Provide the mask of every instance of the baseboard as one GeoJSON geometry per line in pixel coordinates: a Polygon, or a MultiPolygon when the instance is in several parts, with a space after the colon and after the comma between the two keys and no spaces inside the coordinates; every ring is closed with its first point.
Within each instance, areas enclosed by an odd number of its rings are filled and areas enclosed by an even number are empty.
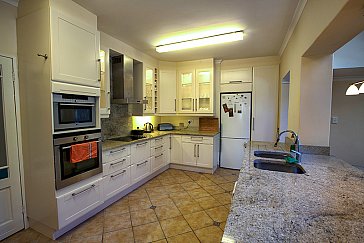
{"type": "Polygon", "coordinates": [[[176,164],[170,164],[170,168],[177,169],[185,170],[190,171],[196,172],[207,173],[213,174],[216,169],[216,167],[214,168],[205,168],[193,166],[184,165],[176,164]]]}

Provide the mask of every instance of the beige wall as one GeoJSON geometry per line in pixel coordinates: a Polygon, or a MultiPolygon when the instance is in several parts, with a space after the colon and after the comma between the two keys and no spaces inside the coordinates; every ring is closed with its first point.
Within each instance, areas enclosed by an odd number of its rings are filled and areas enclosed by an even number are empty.
{"type": "Polygon", "coordinates": [[[0,0],[0,31],[1,35],[0,40],[0,54],[16,56],[17,52],[16,28],[17,7],[16,9],[16,7],[4,2],[0,0]]]}
{"type": "Polygon", "coordinates": [[[332,107],[332,116],[338,117],[338,124],[332,124],[331,127],[330,145],[331,149],[331,154],[340,158],[353,165],[364,169],[364,154],[363,145],[364,131],[363,127],[364,121],[364,111],[363,107],[364,101],[364,94],[353,96],[346,96],[345,93],[350,84],[356,82],[353,80],[351,81],[334,81],[333,84],[332,107]]]}
{"type": "MultiPolygon", "coordinates": [[[[291,76],[288,118],[288,128],[297,131],[300,135],[306,137],[302,141],[303,144],[310,145],[313,141],[313,144],[326,146],[324,145],[327,143],[321,144],[322,141],[327,141],[329,134],[327,133],[327,129],[315,137],[306,136],[302,134],[300,127],[301,86],[302,78],[309,73],[308,69],[302,77],[302,56],[306,51],[325,29],[348,1],[349,0],[309,0],[306,5],[302,14],[288,43],[281,57],[280,74],[281,80],[290,71],[291,76]]],[[[314,86],[305,86],[307,94],[312,94],[315,92],[314,86]]],[[[315,110],[304,115],[315,117],[321,115],[315,110]]],[[[330,106],[322,107],[325,111],[330,110],[330,106]]]]}

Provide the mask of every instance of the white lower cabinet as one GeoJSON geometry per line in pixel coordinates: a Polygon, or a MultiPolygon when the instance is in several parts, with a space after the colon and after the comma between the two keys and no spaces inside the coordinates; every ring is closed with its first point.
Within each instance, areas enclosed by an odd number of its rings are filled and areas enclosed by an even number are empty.
{"type": "Polygon", "coordinates": [[[151,159],[149,158],[134,164],[132,165],[131,166],[131,183],[133,184],[148,176],[150,174],[151,170],[151,159]]]}
{"type": "Polygon", "coordinates": [[[171,138],[170,144],[171,148],[170,149],[170,163],[177,164],[182,164],[182,136],[180,135],[171,135],[170,140],[171,138]]]}
{"type": "Polygon", "coordinates": [[[160,169],[166,165],[167,163],[167,151],[164,151],[158,155],[152,156],[151,159],[151,171],[152,173],[160,169]]]}
{"type": "Polygon", "coordinates": [[[123,169],[129,166],[130,166],[131,162],[130,155],[125,157],[115,160],[111,162],[103,164],[103,176],[106,176],[117,171],[121,169],[123,169]]]}
{"type": "Polygon", "coordinates": [[[196,144],[194,143],[187,143],[183,142],[182,145],[182,161],[184,162],[180,163],[186,165],[196,166],[196,144]]]}
{"type": "Polygon", "coordinates": [[[104,200],[106,200],[127,188],[131,185],[131,173],[130,171],[131,167],[129,166],[125,168],[110,174],[107,176],[103,178],[103,188],[104,200]]]}
{"type": "Polygon", "coordinates": [[[196,153],[197,158],[196,163],[197,166],[201,167],[212,168],[213,164],[213,145],[207,144],[197,144],[196,153]]]}
{"type": "Polygon", "coordinates": [[[84,215],[97,207],[103,203],[102,192],[102,185],[101,183],[102,179],[98,179],[79,188],[58,197],[57,198],[59,228],[62,228],[78,218],[84,215]]]}
{"type": "Polygon", "coordinates": [[[144,141],[132,144],[131,147],[131,162],[132,164],[146,159],[150,157],[150,141],[148,140],[146,141],[144,141]]]}
{"type": "Polygon", "coordinates": [[[181,164],[185,165],[202,167],[207,168],[214,168],[217,164],[217,156],[214,156],[214,144],[218,142],[218,135],[214,137],[198,136],[182,136],[182,160],[181,164]]]}

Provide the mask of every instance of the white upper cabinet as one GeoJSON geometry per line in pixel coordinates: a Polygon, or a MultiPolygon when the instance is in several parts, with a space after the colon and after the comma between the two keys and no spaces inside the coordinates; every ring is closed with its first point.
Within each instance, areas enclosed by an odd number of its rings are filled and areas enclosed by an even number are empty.
{"type": "Polygon", "coordinates": [[[279,73],[279,65],[273,65],[271,66],[264,66],[254,67],[253,74],[253,92],[252,115],[252,141],[262,141],[271,142],[275,141],[277,134],[278,89],[279,73]]]}
{"type": "Polygon", "coordinates": [[[226,70],[222,70],[221,73],[221,84],[230,84],[247,83],[251,83],[252,81],[252,68],[250,67],[246,68],[234,69],[226,70]]]}
{"type": "Polygon", "coordinates": [[[180,70],[178,73],[179,78],[178,93],[178,102],[179,112],[182,113],[194,113],[195,111],[195,73],[193,69],[191,70],[180,70]]]}
{"type": "Polygon", "coordinates": [[[212,113],[213,109],[212,105],[213,93],[213,76],[212,69],[196,69],[196,94],[195,92],[196,100],[196,109],[195,109],[197,113],[212,113]]]}
{"type": "Polygon", "coordinates": [[[97,26],[92,26],[73,17],[60,12],[57,9],[51,8],[51,40],[52,62],[52,80],[90,86],[99,87],[101,79],[101,64],[99,58],[99,33],[97,30],[97,26]]]}
{"type": "Polygon", "coordinates": [[[164,70],[160,69],[159,74],[159,113],[164,114],[175,114],[177,111],[177,103],[176,84],[177,80],[176,79],[176,70],[164,70]]]}
{"type": "Polygon", "coordinates": [[[148,68],[148,66],[145,71],[145,78],[143,94],[144,94],[144,100],[145,98],[148,102],[148,103],[144,105],[144,109],[143,113],[148,114],[153,114],[154,112],[154,107],[155,109],[154,102],[155,99],[154,94],[154,77],[155,79],[154,71],[152,68],[148,68]]]}
{"type": "Polygon", "coordinates": [[[109,62],[109,49],[105,48],[102,49],[104,50],[100,50],[100,57],[101,71],[100,92],[100,114],[101,118],[108,118],[110,114],[110,83],[109,62]]]}

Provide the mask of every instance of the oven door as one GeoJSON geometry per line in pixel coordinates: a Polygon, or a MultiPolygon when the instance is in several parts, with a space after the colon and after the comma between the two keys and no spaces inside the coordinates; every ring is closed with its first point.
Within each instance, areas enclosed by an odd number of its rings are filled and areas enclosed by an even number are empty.
{"type": "Polygon", "coordinates": [[[101,162],[102,155],[101,136],[100,132],[96,134],[84,134],[67,137],[58,138],[54,139],[54,148],[56,183],[56,188],[57,190],[88,178],[100,173],[102,173],[102,160],[101,162]],[[89,158],[76,163],[71,163],[71,146],[77,144],[90,142],[94,141],[97,143],[97,156],[94,158],[89,158]]]}

